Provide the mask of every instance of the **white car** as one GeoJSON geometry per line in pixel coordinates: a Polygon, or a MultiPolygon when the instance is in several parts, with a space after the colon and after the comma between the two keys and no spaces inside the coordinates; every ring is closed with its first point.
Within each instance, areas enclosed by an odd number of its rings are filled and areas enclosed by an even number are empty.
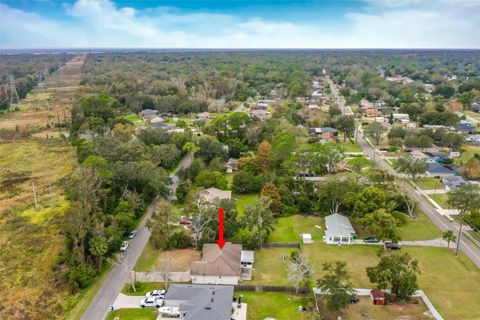
{"type": "Polygon", "coordinates": [[[165,296],[166,290],[152,290],[154,291],[147,292],[146,297],[154,297],[163,299],[165,296]]]}
{"type": "Polygon", "coordinates": [[[158,308],[158,312],[163,315],[171,316],[172,317],[178,317],[181,315],[179,309],[179,307],[160,307],[162,308],[158,308]]]}
{"type": "Polygon", "coordinates": [[[154,297],[149,297],[142,300],[141,299],[140,306],[143,308],[148,307],[152,307],[159,308],[163,306],[164,301],[165,300],[154,297]]]}
{"type": "Polygon", "coordinates": [[[128,248],[129,244],[129,242],[127,241],[123,241],[121,246],[120,248],[120,252],[126,252],[128,248]]]}

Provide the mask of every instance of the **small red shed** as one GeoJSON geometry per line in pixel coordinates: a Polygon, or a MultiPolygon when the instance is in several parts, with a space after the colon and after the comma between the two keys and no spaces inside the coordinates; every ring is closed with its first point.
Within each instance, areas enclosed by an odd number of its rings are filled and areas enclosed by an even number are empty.
{"type": "Polygon", "coordinates": [[[372,289],[370,295],[374,305],[385,305],[386,303],[386,298],[384,292],[378,289],[372,289]]]}

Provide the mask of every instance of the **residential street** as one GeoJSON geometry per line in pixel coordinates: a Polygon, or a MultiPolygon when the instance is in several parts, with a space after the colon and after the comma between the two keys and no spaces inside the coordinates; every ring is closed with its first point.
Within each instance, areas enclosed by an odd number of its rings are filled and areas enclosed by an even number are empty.
{"type": "MultiPolygon", "coordinates": [[[[155,202],[152,203],[137,229],[138,233],[134,240],[130,240],[130,244],[127,253],[122,253],[124,262],[120,265],[115,265],[99,290],[81,319],[84,320],[98,320],[105,319],[111,307],[127,281],[129,276],[149,239],[150,235],[150,231],[146,228],[146,224],[155,209],[155,202]]],[[[175,170],[170,176],[172,183],[170,186],[171,194],[175,194],[176,189],[178,185],[179,180],[176,174],[181,168],[189,167],[192,161],[191,157],[185,156],[181,161],[175,170]]]]}
{"type": "MultiPolygon", "coordinates": [[[[438,229],[444,231],[449,229],[454,231],[455,235],[457,235],[459,230],[459,223],[448,221],[445,217],[441,216],[428,200],[419,195],[407,182],[402,187],[406,193],[410,196],[438,229]]],[[[464,252],[479,269],[480,267],[480,249],[468,239],[466,235],[463,235],[460,242],[460,250],[464,252]]],[[[347,112],[344,100],[339,94],[337,87],[327,76],[327,79],[330,85],[331,90],[337,104],[344,115],[347,112]]],[[[360,129],[357,138],[357,142],[369,158],[373,161],[374,157],[374,150],[366,141],[360,129]]],[[[381,157],[378,151],[375,157],[375,164],[379,167],[385,170],[390,174],[398,176],[398,173],[391,168],[381,157]]]]}

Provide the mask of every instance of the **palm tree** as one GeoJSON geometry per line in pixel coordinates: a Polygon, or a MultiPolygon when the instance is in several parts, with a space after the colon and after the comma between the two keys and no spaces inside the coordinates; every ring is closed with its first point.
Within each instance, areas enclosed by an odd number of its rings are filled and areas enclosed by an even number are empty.
{"type": "Polygon", "coordinates": [[[447,241],[448,245],[448,249],[450,249],[450,242],[455,242],[456,238],[453,231],[451,230],[447,230],[443,233],[442,238],[443,240],[447,241]]]}

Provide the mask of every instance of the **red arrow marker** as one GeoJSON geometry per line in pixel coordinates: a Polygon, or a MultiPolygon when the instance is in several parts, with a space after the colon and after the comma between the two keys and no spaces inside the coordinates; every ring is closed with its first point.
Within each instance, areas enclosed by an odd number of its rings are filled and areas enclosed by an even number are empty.
{"type": "Polygon", "coordinates": [[[224,210],[223,208],[219,208],[218,213],[218,237],[217,244],[219,245],[220,249],[222,249],[225,243],[224,236],[224,210]]]}

